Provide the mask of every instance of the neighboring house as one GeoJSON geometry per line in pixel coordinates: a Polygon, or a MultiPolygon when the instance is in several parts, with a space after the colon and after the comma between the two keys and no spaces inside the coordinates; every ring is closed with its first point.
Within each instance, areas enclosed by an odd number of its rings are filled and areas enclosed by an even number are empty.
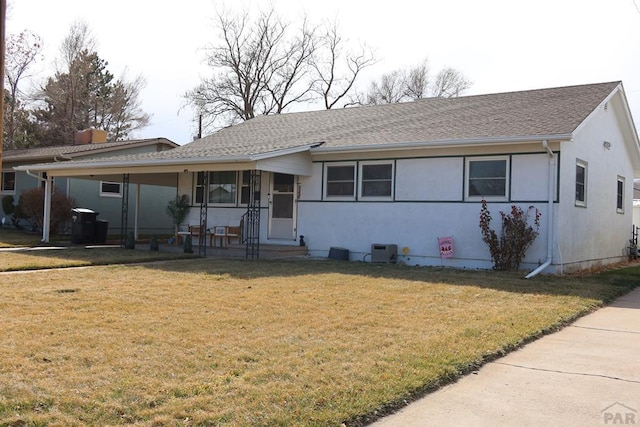
{"type": "Polygon", "coordinates": [[[347,249],[351,260],[371,260],[371,251],[398,245],[398,261],[412,264],[491,269],[489,248],[482,242],[479,224],[481,201],[485,199],[493,216],[493,228],[500,230],[500,211],[509,212],[514,204],[526,210],[532,205],[542,213],[540,234],[528,253],[521,268],[558,272],[592,267],[625,259],[632,226],[633,180],[640,175],[640,145],[621,82],[605,83],[444,99],[425,99],[407,103],[261,116],[167,152],[112,159],[99,159],[23,167],[57,176],[96,174],[119,176],[126,172],[132,181],[143,179],[177,183],[177,193],[189,195],[194,204],[188,223],[237,226],[244,214],[247,244],[298,244],[302,234],[311,256],[327,256],[333,248],[347,249]],[[437,238],[453,236],[453,258],[441,258],[437,238]]]}
{"type": "MultiPolygon", "coordinates": [[[[14,167],[41,162],[55,162],[59,164],[72,160],[82,160],[109,157],[116,155],[133,155],[141,153],[158,152],[172,149],[179,146],[166,138],[158,138],[105,143],[106,137],[101,139],[98,131],[89,130],[78,134],[75,145],[8,150],[3,153],[1,198],[11,194],[17,204],[22,191],[44,185],[42,172],[24,170],[16,171],[14,167]]],[[[98,218],[109,222],[109,234],[118,234],[121,226],[123,198],[122,177],[108,177],[102,180],[56,176],[52,181],[57,190],[76,199],[78,206],[99,212],[98,218]]],[[[171,217],[157,214],[163,212],[169,200],[175,197],[175,190],[166,187],[151,185],[141,185],[138,193],[137,189],[129,192],[128,205],[134,208],[128,220],[132,229],[136,218],[139,224],[139,232],[147,234],[158,233],[171,234],[173,229],[171,217]]]]}

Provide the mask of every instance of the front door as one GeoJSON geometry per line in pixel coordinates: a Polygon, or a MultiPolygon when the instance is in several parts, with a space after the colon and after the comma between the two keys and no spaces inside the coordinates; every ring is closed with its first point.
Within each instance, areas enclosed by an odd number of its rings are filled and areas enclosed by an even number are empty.
{"type": "Polygon", "coordinates": [[[295,195],[294,191],[295,187],[295,176],[286,174],[274,173],[271,180],[271,191],[269,207],[269,239],[291,239],[295,240],[295,195]]]}

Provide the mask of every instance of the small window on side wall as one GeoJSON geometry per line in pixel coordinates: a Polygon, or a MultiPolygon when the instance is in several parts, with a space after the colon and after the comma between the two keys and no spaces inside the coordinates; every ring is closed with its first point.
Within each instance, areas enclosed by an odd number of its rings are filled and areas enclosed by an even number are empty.
{"type": "Polygon", "coordinates": [[[619,213],[624,213],[624,202],[625,178],[623,177],[618,176],[617,181],[617,190],[616,211],[619,213]]]}
{"type": "Polygon", "coordinates": [[[1,192],[4,194],[15,194],[15,186],[16,176],[15,172],[2,172],[2,185],[1,192]]]}
{"type": "Polygon", "coordinates": [[[100,197],[122,197],[122,187],[121,183],[114,182],[100,181],[100,197]]]}
{"type": "Polygon", "coordinates": [[[506,200],[508,197],[508,157],[492,157],[490,158],[475,158],[467,159],[467,169],[466,198],[469,200],[506,200]]]}
{"type": "Polygon", "coordinates": [[[587,163],[579,159],[576,163],[575,195],[575,205],[581,207],[586,207],[587,197],[587,163]]]}

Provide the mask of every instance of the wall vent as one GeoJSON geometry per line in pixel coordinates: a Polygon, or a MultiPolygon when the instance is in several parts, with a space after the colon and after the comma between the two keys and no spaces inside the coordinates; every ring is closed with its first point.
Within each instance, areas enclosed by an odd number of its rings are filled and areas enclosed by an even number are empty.
{"type": "Polygon", "coordinates": [[[371,244],[371,262],[376,263],[395,263],[397,259],[397,244],[371,244]]]}

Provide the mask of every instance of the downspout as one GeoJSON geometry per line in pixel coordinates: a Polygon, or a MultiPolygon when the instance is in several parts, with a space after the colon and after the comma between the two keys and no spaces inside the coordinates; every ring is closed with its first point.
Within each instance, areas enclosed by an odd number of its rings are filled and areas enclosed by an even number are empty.
{"type": "Polygon", "coordinates": [[[26,174],[37,179],[38,180],[45,183],[45,191],[43,215],[42,237],[41,242],[49,242],[50,236],[51,210],[52,189],[51,180],[49,177],[45,178],[38,174],[34,174],[29,170],[25,170],[26,174]]]}
{"type": "Polygon", "coordinates": [[[553,216],[554,208],[553,204],[554,200],[554,186],[555,158],[553,152],[548,145],[548,140],[544,139],[542,142],[543,147],[549,155],[549,166],[548,189],[548,216],[547,239],[547,260],[524,278],[528,279],[537,275],[550,265],[552,263],[553,255],[553,238],[554,214],[553,216]]]}

